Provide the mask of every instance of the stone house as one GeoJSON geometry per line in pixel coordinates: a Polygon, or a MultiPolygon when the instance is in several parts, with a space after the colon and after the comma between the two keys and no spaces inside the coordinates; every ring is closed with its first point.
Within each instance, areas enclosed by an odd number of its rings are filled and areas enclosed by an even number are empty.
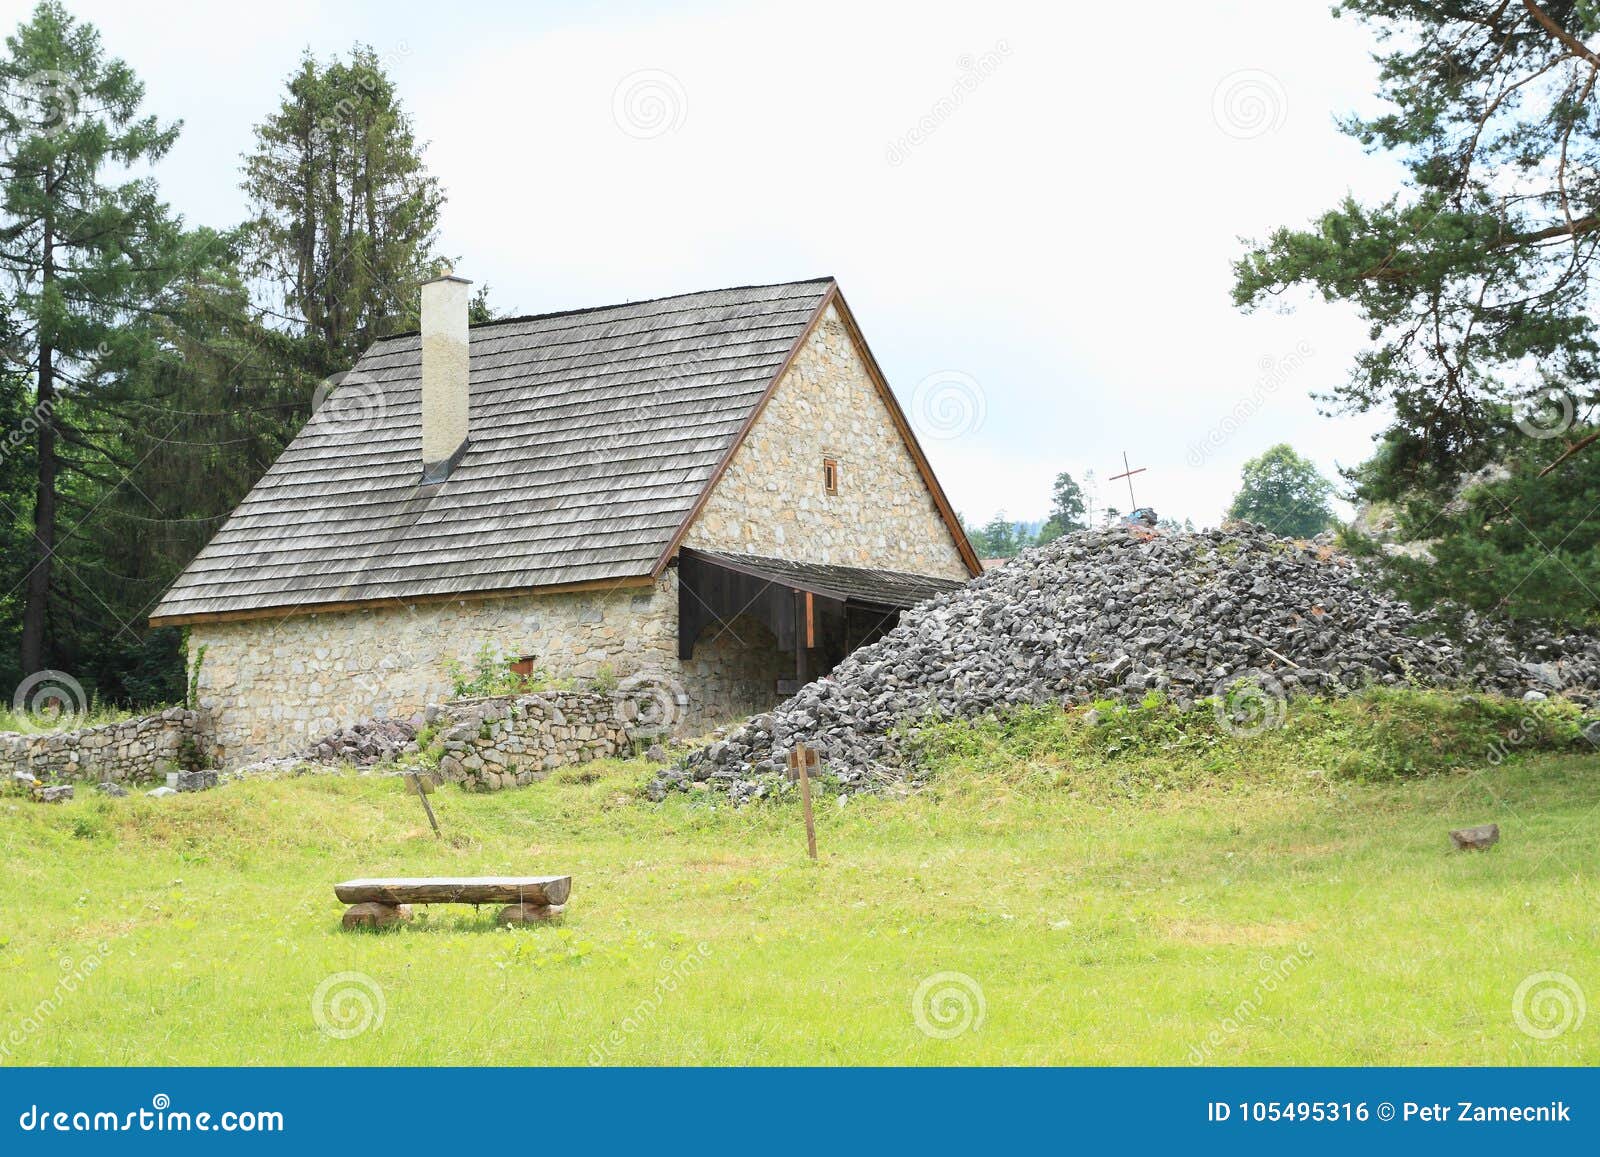
{"type": "Polygon", "coordinates": [[[616,684],[635,710],[684,733],[766,707],[894,624],[900,610],[978,574],[981,567],[837,285],[832,279],[722,290],[467,326],[468,281],[446,276],[423,287],[421,332],[374,342],[154,610],[152,624],[186,626],[190,663],[227,763],[287,752],[361,718],[412,713],[450,693],[452,672],[487,650],[560,679],[616,684]]]}

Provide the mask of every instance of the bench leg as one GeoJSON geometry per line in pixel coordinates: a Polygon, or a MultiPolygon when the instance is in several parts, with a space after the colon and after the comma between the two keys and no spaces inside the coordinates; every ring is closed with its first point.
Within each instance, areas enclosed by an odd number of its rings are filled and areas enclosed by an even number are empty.
{"type": "Polygon", "coordinates": [[[364,902],[350,906],[343,915],[342,926],[346,929],[381,928],[397,923],[411,920],[413,916],[412,910],[409,905],[372,902],[364,902]]]}
{"type": "Polygon", "coordinates": [[[504,925],[533,923],[551,920],[560,916],[564,909],[562,905],[536,905],[519,903],[504,907],[497,916],[497,923],[504,925]]]}

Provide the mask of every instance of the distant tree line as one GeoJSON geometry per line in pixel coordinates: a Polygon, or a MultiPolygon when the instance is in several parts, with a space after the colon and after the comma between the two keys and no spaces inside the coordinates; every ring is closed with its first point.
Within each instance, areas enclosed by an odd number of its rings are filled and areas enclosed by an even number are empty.
{"type": "MultiPolygon", "coordinates": [[[[1279,535],[1308,538],[1334,525],[1336,520],[1329,502],[1334,485],[1321,475],[1314,464],[1285,444],[1278,444],[1243,466],[1240,488],[1224,517],[1261,523],[1279,535]]],[[[983,558],[1010,558],[1030,547],[1047,544],[1064,534],[1118,521],[1126,513],[1111,505],[1091,513],[1092,500],[1070,473],[1061,472],[1054,481],[1050,497],[1050,514],[1034,533],[1027,523],[1010,520],[1002,510],[980,528],[963,522],[964,529],[976,552],[983,558]]],[[[1192,532],[1197,528],[1191,519],[1158,518],[1157,527],[1166,532],[1192,532]]]]}

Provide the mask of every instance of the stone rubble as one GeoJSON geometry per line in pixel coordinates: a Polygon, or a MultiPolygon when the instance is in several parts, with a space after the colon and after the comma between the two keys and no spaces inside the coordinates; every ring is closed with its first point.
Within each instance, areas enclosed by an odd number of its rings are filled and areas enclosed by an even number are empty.
{"type": "Polygon", "coordinates": [[[1529,636],[1515,644],[1478,625],[1468,649],[1427,631],[1428,619],[1364,584],[1354,561],[1323,543],[1298,543],[1248,523],[1224,529],[1165,535],[1123,526],[1071,534],[1021,556],[905,613],[894,629],[770,712],[758,715],[658,774],[649,791],[652,798],[703,784],[728,791],[735,803],[760,797],[785,782],[784,759],[799,739],[816,748],[847,790],[869,790],[905,777],[890,731],[923,717],[972,718],[1027,704],[1080,704],[1104,698],[1135,700],[1159,691],[1182,707],[1212,696],[1229,705],[1308,694],[1338,694],[1369,684],[1472,686],[1519,697],[1532,690],[1592,702],[1600,685],[1600,641],[1588,636],[1529,636]]]}
{"type": "Polygon", "coordinates": [[[328,764],[349,764],[364,767],[391,760],[404,752],[415,749],[414,742],[419,726],[410,719],[378,718],[365,720],[335,731],[323,737],[302,752],[298,761],[328,764]]]}
{"type": "Polygon", "coordinates": [[[199,770],[177,772],[173,786],[177,792],[194,792],[212,789],[219,785],[219,774],[216,770],[203,769],[199,770]]]}

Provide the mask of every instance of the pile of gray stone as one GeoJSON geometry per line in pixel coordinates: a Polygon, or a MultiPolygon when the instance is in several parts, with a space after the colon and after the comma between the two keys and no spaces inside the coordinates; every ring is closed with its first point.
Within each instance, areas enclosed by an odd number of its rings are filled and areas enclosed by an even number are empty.
{"type": "Polygon", "coordinates": [[[331,765],[351,765],[367,767],[392,760],[403,753],[414,750],[419,720],[395,718],[377,718],[362,721],[330,733],[309,746],[299,757],[299,761],[331,765]]]}
{"type": "Polygon", "coordinates": [[[785,757],[799,740],[817,749],[848,790],[872,789],[906,774],[891,733],[927,718],[972,718],[1023,705],[1138,699],[1157,691],[1183,707],[1208,698],[1245,720],[1297,694],[1338,694],[1371,684],[1470,686],[1533,699],[1559,693],[1590,702],[1600,684],[1600,643],[1582,636],[1512,641],[1478,623],[1461,646],[1440,635],[1429,620],[1364,583],[1356,563],[1327,544],[1281,539],[1259,526],[1234,524],[1227,529],[1165,535],[1127,526],[1077,533],[1031,551],[904,614],[894,629],[770,712],[755,717],[658,774],[650,792],[656,798],[703,783],[727,789],[736,802],[763,795],[783,782],[785,757]]]}

